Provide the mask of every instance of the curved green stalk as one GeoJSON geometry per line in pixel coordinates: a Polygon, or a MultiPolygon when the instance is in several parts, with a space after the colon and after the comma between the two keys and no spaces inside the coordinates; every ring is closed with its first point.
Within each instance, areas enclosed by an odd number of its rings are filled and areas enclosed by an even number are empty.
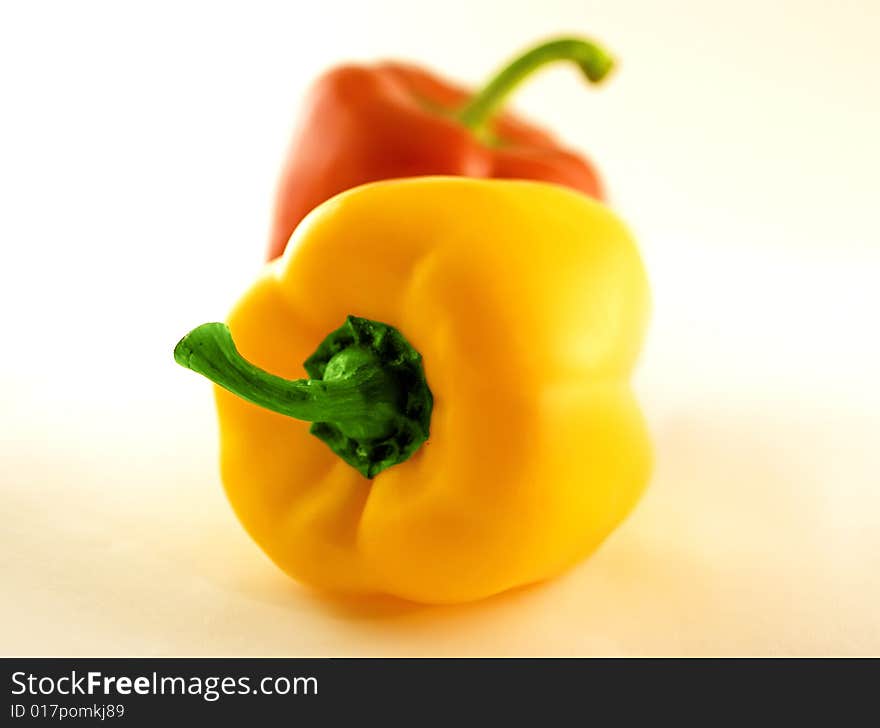
{"type": "Polygon", "coordinates": [[[510,95],[524,79],[545,65],[559,61],[567,61],[575,63],[590,82],[597,83],[606,77],[614,65],[614,60],[607,51],[597,44],[585,39],[564,37],[551,40],[534,47],[516,58],[495,75],[480,92],[475,95],[457,115],[458,120],[476,133],[482,132],[510,95]]]}
{"type": "Polygon", "coordinates": [[[313,422],[312,433],[327,443],[333,451],[368,477],[409,458],[427,438],[433,401],[425,379],[420,356],[397,330],[385,324],[351,316],[342,327],[329,335],[304,365],[311,378],[290,380],[274,375],[248,362],[238,351],[228,327],[220,322],[203,324],[186,335],[175,347],[174,356],[178,363],[202,375],[241,398],[266,409],[297,419],[313,422]]]}

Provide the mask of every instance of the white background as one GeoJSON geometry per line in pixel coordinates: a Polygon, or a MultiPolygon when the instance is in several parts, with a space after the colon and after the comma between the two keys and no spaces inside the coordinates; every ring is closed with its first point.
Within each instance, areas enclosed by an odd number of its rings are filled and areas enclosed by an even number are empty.
{"type": "Polygon", "coordinates": [[[0,8],[0,347],[0,650],[6,654],[880,654],[880,346],[877,341],[880,312],[880,85],[880,2],[637,2],[370,1],[341,3],[4,3],[0,8]],[[211,386],[174,365],[170,352],[179,337],[198,322],[220,318],[261,267],[277,170],[304,90],[312,77],[341,60],[412,59],[461,82],[477,83],[521,47],[559,31],[601,38],[622,61],[618,72],[602,90],[587,90],[571,68],[548,69],[518,94],[513,106],[589,154],[602,169],[616,207],[638,235],[652,281],[656,311],[636,384],[657,446],[657,466],[650,490],[634,514],[591,559],[557,581],[460,608],[422,608],[390,601],[349,602],[311,592],[282,576],[249,540],[231,514],[219,482],[211,386]]]}

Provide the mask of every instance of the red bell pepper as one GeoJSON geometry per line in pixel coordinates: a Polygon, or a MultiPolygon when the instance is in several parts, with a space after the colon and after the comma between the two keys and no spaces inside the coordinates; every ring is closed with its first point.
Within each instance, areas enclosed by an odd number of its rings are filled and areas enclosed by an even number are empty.
{"type": "Polygon", "coordinates": [[[548,133],[509,114],[497,114],[507,97],[524,78],[546,63],[563,60],[575,62],[591,82],[600,82],[614,66],[609,54],[593,42],[573,38],[560,38],[536,46],[507,65],[476,96],[414,66],[386,62],[372,67],[348,65],[331,70],[317,81],[306,100],[302,119],[292,142],[279,184],[268,255],[269,260],[281,255],[294,228],[310,210],[335,194],[364,183],[391,178],[431,175],[534,179],[561,184],[601,199],[603,195],[599,177],[590,163],[577,153],[560,147],[548,133]]]}

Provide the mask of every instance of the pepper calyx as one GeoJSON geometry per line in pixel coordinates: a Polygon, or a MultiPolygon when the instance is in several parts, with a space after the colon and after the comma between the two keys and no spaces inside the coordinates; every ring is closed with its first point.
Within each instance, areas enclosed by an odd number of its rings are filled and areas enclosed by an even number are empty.
{"type": "Polygon", "coordinates": [[[421,356],[397,329],[384,323],[350,315],[342,326],[328,335],[303,365],[312,380],[335,381],[345,369],[345,357],[357,352],[356,357],[371,358],[397,390],[398,398],[394,403],[377,401],[374,406],[390,410],[381,414],[388,425],[386,434],[364,438],[336,421],[314,422],[309,431],[328,445],[332,451],[366,477],[371,478],[387,468],[409,459],[429,437],[433,400],[424,372],[421,356]]]}

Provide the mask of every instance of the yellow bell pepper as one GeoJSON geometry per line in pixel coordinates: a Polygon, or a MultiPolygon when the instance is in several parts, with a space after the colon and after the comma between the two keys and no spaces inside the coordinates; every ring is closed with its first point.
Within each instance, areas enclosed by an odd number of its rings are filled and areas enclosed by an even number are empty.
{"type": "Polygon", "coordinates": [[[236,513],[252,537],[282,570],[305,583],[351,593],[385,593],[428,604],[469,601],[556,575],[591,553],[634,506],[648,481],[652,461],[647,433],[628,381],[641,344],[649,310],[649,289],[637,248],[623,224],[607,207],[575,192],[544,183],[435,177],[382,182],[349,190],[318,207],[296,229],[284,256],[272,264],[235,307],[227,323],[199,326],[177,345],[175,359],[217,382],[223,483],[236,513]],[[306,359],[310,379],[298,379],[306,359]]]}

